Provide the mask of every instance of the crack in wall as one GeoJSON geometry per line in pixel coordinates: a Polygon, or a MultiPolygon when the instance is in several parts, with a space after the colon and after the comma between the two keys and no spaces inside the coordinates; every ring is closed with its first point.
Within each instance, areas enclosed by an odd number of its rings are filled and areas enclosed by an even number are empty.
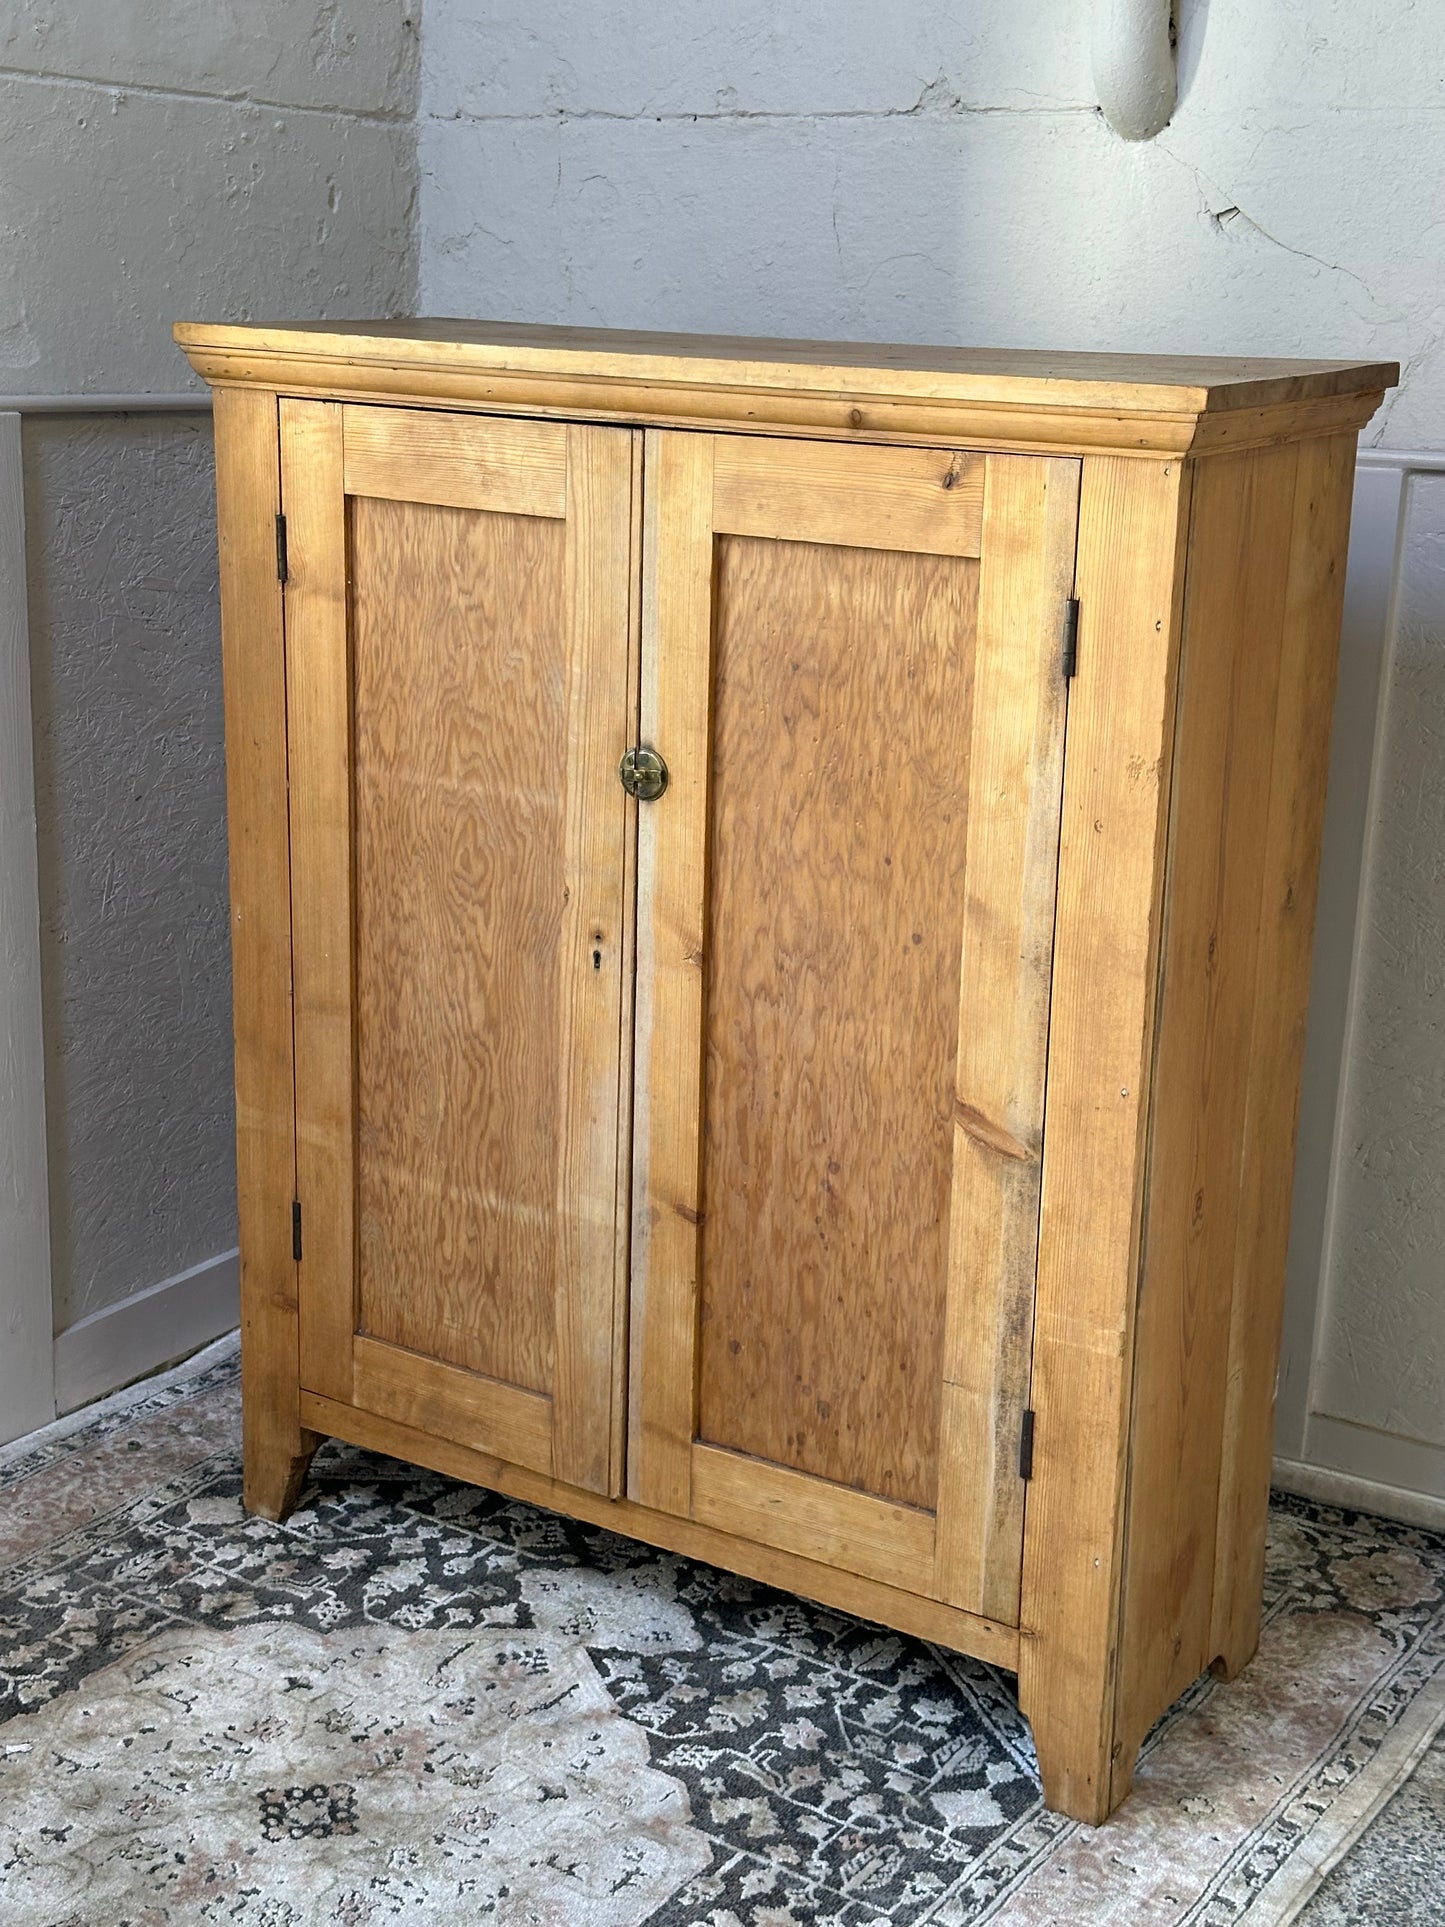
{"type": "Polygon", "coordinates": [[[771,109],[719,105],[710,109],[632,109],[558,106],[517,112],[470,111],[460,107],[446,114],[427,109],[422,117],[433,122],[519,123],[583,121],[647,122],[784,122],[861,121],[929,118],[1098,116],[1097,103],[1042,99],[1030,104],[1002,104],[968,101],[941,74],[923,86],[917,98],[907,105],[821,109],[771,109]]]}
{"type": "MultiPolygon", "coordinates": [[[[591,108],[549,108],[517,113],[472,112],[460,108],[448,113],[426,110],[419,118],[441,125],[464,121],[479,124],[522,124],[603,121],[626,123],[749,122],[778,122],[865,121],[929,117],[915,105],[909,107],[803,110],[764,109],[632,110],[591,108]]],[[[1099,117],[1097,105],[1060,102],[1056,105],[994,106],[961,102],[936,118],[1014,117],[1019,118],[1099,117]]]]}
{"type": "MultiPolygon", "coordinates": [[[[1437,305],[1434,312],[1436,319],[1426,336],[1402,359],[1399,381],[1369,425],[1367,446],[1383,447],[1392,415],[1407,392],[1418,369],[1445,345],[1445,310],[1437,305]]],[[[1434,447],[1436,438],[1427,436],[1427,445],[1434,447]]]]}
{"type": "MultiPolygon", "coordinates": [[[[1340,275],[1356,284],[1376,309],[1383,309],[1386,305],[1364,279],[1352,269],[1289,242],[1272,232],[1240,205],[1238,200],[1219,187],[1202,169],[1172,148],[1159,136],[1151,143],[1192,178],[1204,212],[1217,230],[1224,232],[1238,220],[1274,247],[1340,275]]],[[[1372,325],[1401,321],[1405,318],[1399,312],[1390,311],[1373,318],[1372,325]]]]}
{"type": "Polygon", "coordinates": [[[129,97],[186,103],[197,103],[245,108],[276,114],[301,114],[404,127],[414,125],[417,116],[409,109],[388,110],[356,107],[343,104],[310,104],[266,98],[241,91],[212,91],[166,87],[152,83],[106,80],[84,75],[32,71],[0,65],[0,82],[8,81],[38,87],[77,90],[123,99],[129,97]]]}

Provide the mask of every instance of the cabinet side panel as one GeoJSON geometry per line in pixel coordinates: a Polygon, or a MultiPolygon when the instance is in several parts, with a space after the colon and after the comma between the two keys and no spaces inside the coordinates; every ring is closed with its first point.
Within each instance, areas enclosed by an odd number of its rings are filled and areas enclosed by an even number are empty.
{"type": "Polygon", "coordinates": [[[1187,486],[1180,464],[1103,457],[1084,460],[1076,584],[1081,603],[1078,670],[1069,698],[1048,1066],[1032,1402],[1037,1414],[1032,1482],[1026,1500],[1020,1658],[1020,1698],[1033,1727],[1048,1804],[1080,1818],[1100,1820],[1110,1807],[1114,1679],[1145,1119],[1151,1061],[1187,486]]]}
{"type": "Polygon", "coordinates": [[[1258,1639],[1278,1354],[1290,1219],[1293,1163],[1304,1045],[1356,445],[1351,434],[1301,444],[1295,486],[1262,893],[1247,1102],[1241,1151],[1242,1189],[1235,1254],[1209,1658],[1219,1657],[1231,1676],[1253,1655],[1258,1639]]]}
{"type": "Polygon", "coordinates": [[[245,1497],[248,1508],[273,1517],[286,1509],[295,1464],[308,1442],[300,1427],[297,1285],[291,1242],[290,1204],[295,1184],[294,1103],[285,668],[275,520],[280,501],[277,402],[266,392],[222,388],[214,396],[225,697],[244,1384],[245,1497]]]}
{"type": "Polygon", "coordinates": [[[1153,1717],[1208,1664],[1217,1496],[1264,856],[1297,449],[1287,448],[1213,458],[1199,465],[1194,478],[1165,916],[1166,920],[1138,1326],[1117,1737],[1126,1766],[1153,1717]]]}

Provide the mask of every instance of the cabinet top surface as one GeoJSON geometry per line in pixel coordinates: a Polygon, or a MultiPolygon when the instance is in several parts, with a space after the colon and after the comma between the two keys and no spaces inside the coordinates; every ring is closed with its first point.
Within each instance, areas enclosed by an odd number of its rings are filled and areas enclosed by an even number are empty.
{"type": "Polygon", "coordinates": [[[1098,444],[1103,439],[1149,451],[1190,447],[1200,420],[1263,410],[1345,410],[1362,423],[1398,375],[1397,363],[1141,355],[730,337],[427,318],[402,320],[246,325],[179,323],[174,335],[198,371],[211,381],[251,383],[295,392],[356,394],[479,405],[532,405],[560,412],[787,427],[829,430],[827,409],[854,400],[888,411],[863,422],[845,413],[837,425],[931,435],[966,427],[968,410],[1018,411],[1021,439],[1098,444]],[[1107,437],[1078,428],[1089,417],[1114,419],[1107,437]],[[1058,434],[1039,436],[1043,417],[1054,419],[1058,434]],[[1123,425],[1154,424],[1136,436],[1123,425]]]}

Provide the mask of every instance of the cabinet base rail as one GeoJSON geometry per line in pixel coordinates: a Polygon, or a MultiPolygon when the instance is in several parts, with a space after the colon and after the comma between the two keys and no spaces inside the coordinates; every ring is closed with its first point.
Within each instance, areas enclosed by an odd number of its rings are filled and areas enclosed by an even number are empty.
{"type": "Polygon", "coordinates": [[[311,1434],[330,1436],[637,1539],[660,1549],[693,1558],[971,1656],[1012,1672],[1018,1671],[1020,1640],[1018,1629],[877,1581],[735,1536],[720,1529],[578,1488],[342,1402],[303,1391],[300,1396],[300,1423],[311,1434]]]}

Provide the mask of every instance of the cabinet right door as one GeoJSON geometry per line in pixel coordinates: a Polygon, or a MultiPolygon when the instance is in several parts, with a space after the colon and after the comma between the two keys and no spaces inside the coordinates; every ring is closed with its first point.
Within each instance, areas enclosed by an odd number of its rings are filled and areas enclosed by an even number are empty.
{"type": "Polygon", "coordinates": [[[1066,692],[1060,649],[1074,565],[1079,479],[1077,460],[657,431],[646,442],[642,736],[669,764],[669,788],[640,811],[629,1492],[635,1500],[1008,1622],[1017,1624],[1023,1517],[1020,1439],[1029,1383],[1066,692]]]}

